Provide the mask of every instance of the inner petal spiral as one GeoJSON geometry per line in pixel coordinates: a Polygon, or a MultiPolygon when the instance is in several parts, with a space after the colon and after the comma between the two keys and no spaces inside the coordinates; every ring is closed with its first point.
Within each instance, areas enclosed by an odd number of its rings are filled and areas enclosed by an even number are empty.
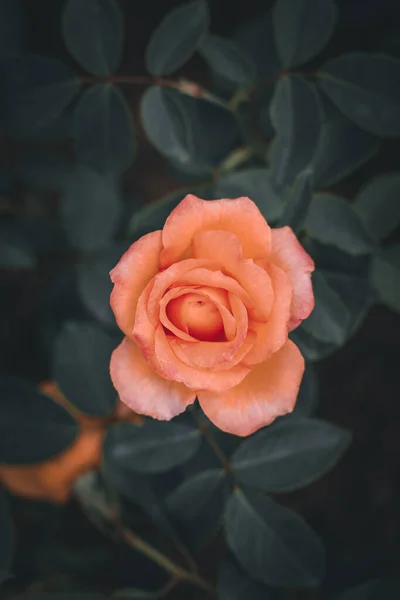
{"type": "Polygon", "coordinates": [[[168,317],[175,326],[191,335],[201,341],[214,341],[222,337],[224,330],[223,321],[220,312],[213,301],[205,295],[192,292],[173,299],[168,303],[167,310],[168,317]]]}

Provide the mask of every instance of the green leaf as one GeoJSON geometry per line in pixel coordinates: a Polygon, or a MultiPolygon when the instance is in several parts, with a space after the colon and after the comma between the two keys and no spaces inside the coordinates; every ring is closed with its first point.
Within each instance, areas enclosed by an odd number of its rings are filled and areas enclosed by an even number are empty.
{"type": "Polygon", "coordinates": [[[104,453],[111,453],[113,460],[118,462],[121,466],[140,473],[161,473],[169,470],[181,464],[187,460],[198,450],[201,440],[201,434],[198,429],[174,422],[164,422],[148,420],[140,428],[128,423],[122,423],[111,428],[107,433],[104,445],[104,453]]]}
{"type": "Polygon", "coordinates": [[[199,52],[212,70],[223,78],[236,84],[245,86],[255,82],[258,76],[257,69],[251,57],[241,48],[232,41],[217,35],[209,34],[202,40],[200,47],[199,52]]]}
{"type": "Polygon", "coordinates": [[[16,224],[4,222],[0,224],[0,268],[9,270],[28,269],[33,269],[36,265],[36,259],[33,248],[20,229],[16,224]]]}
{"type": "Polygon", "coordinates": [[[136,144],[130,110],[124,97],[119,89],[113,85],[105,84],[100,84],[90,87],[80,98],[75,112],[74,129],[74,134],[78,159],[101,172],[109,172],[120,174],[130,166],[133,160],[136,144]]]}
{"type": "Polygon", "coordinates": [[[85,307],[94,318],[107,327],[115,329],[117,327],[114,315],[110,306],[110,297],[113,287],[109,273],[117,264],[128,247],[122,246],[110,246],[101,251],[94,259],[79,266],[77,273],[77,280],[78,292],[85,307]]]}
{"type": "Polygon", "coordinates": [[[320,85],[332,102],[351,120],[358,126],[375,135],[387,138],[400,136],[400,61],[382,54],[351,52],[332,59],[323,65],[317,74],[320,85]]]}
{"type": "Polygon", "coordinates": [[[336,17],[335,5],[332,0],[295,0],[277,0],[273,8],[273,19],[275,40],[280,58],[285,68],[294,67],[307,62],[321,51],[331,36],[335,25],[336,17]]]}
{"type": "Polygon", "coordinates": [[[60,202],[61,220],[70,243],[79,250],[86,252],[92,252],[104,248],[110,241],[116,231],[121,214],[121,205],[114,177],[110,174],[102,174],[82,165],[78,165],[73,171],[67,181],[60,202]]]}
{"type": "Polygon", "coordinates": [[[384,248],[377,252],[373,257],[371,265],[371,282],[377,293],[378,300],[396,312],[400,312],[400,244],[396,244],[384,248]]]}
{"type": "Polygon", "coordinates": [[[295,587],[309,587],[318,585],[324,574],[325,561],[323,548],[320,540],[300,516],[263,495],[248,491],[236,491],[229,500],[225,513],[225,526],[227,543],[240,564],[252,577],[269,585],[286,588],[295,587]]]}
{"type": "Polygon", "coordinates": [[[53,378],[64,395],[79,411],[91,416],[104,417],[110,414],[116,406],[117,394],[111,382],[109,371],[110,357],[118,342],[95,325],[83,322],[67,322],[55,340],[52,370],[53,378]]]}
{"type": "Polygon", "coordinates": [[[400,579],[391,579],[372,579],[359,585],[350,588],[338,596],[335,597],[335,600],[396,600],[400,594],[400,579]]]}
{"type": "Polygon", "coordinates": [[[221,469],[209,469],[186,479],[168,496],[166,505],[169,512],[184,536],[189,539],[191,546],[199,547],[209,540],[215,532],[222,516],[230,489],[230,483],[226,477],[226,473],[221,469]]]}
{"type": "Polygon", "coordinates": [[[311,169],[304,169],[296,178],[293,186],[288,195],[284,211],[280,222],[282,226],[286,225],[290,226],[295,233],[299,233],[302,229],[307,216],[312,198],[312,185],[313,173],[311,169]]]}
{"type": "Polygon", "coordinates": [[[315,153],[319,137],[322,116],[320,101],[315,86],[309,83],[302,77],[295,75],[289,75],[280,79],[276,87],[270,107],[270,117],[276,136],[270,147],[268,154],[273,178],[277,188],[292,183],[295,178],[311,161],[315,153]]]}
{"type": "Polygon", "coordinates": [[[272,11],[268,11],[242,27],[235,33],[232,39],[238,45],[254,60],[257,70],[262,78],[271,79],[278,78],[282,71],[284,71],[278,55],[273,33],[273,26],[272,11]]]}
{"type": "Polygon", "coordinates": [[[364,227],[363,224],[357,214],[353,209],[351,204],[341,197],[333,194],[324,193],[314,195],[310,207],[305,225],[308,234],[313,238],[323,243],[334,245],[346,252],[353,255],[358,255],[367,254],[373,251],[374,244],[364,227]]]}
{"type": "Polygon", "coordinates": [[[141,118],[143,127],[149,140],[159,152],[184,171],[198,176],[211,175],[213,167],[221,161],[229,152],[238,138],[239,130],[233,115],[225,109],[205,101],[185,96],[176,90],[154,86],[147,89],[142,97],[141,106],[141,118]]]}
{"type": "Polygon", "coordinates": [[[73,57],[84,69],[97,76],[105,76],[110,74],[118,68],[121,58],[123,39],[123,19],[116,0],[68,0],[65,7],[62,19],[62,33],[66,46],[73,57]]]}
{"type": "Polygon", "coordinates": [[[274,189],[271,183],[271,175],[268,169],[255,167],[225,174],[215,184],[212,189],[212,195],[214,199],[223,198],[236,198],[244,196],[253,200],[267,221],[270,223],[277,221],[282,214],[284,204],[274,189]]]}
{"type": "Polygon", "coordinates": [[[281,600],[282,596],[281,591],[271,589],[266,586],[261,584],[250,577],[238,567],[232,559],[225,559],[220,566],[217,589],[217,594],[218,600],[281,600]]]}
{"type": "Polygon", "coordinates": [[[311,416],[314,412],[318,403],[319,390],[317,372],[311,363],[308,363],[305,370],[294,409],[292,412],[280,418],[280,420],[289,420],[311,416]]]}
{"type": "Polygon", "coordinates": [[[30,54],[8,60],[0,66],[4,71],[4,85],[7,92],[6,100],[7,106],[7,125],[15,135],[38,134],[42,128],[48,125],[59,116],[78,93],[82,84],[77,75],[73,72],[60,61],[30,54]]]}
{"type": "Polygon", "coordinates": [[[342,180],[369,160],[379,150],[379,142],[376,137],[356,126],[338,111],[335,115],[323,123],[316,151],[311,163],[314,173],[314,187],[327,187],[342,180]]]}
{"type": "Polygon", "coordinates": [[[354,209],[359,216],[368,232],[374,240],[379,241],[383,240],[399,226],[400,222],[400,173],[396,172],[380,175],[374,178],[363,187],[356,197],[353,206],[354,209]]]}
{"type": "MultiPolygon", "coordinates": [[[[317,339],[311,334],[308,333],[303,327],[299,327],[294,331],[290,333],[290,337],[294,343],[298,346],[302,354],[306,360],[312,362],[324,359],[334,353],[337,349],[337,344],[323,342],[317,339]]],[[[287,414],[285,418],[289,417],[291,416],[287,414]]]]}
{"type": "Polygon", "coordinates": [[[154,76],[169,75],[176,71],[190,59],[197,49],[201,40],[208,30],[209,22],[209,13],[207,3],[203,0],[195,0],[171,10],[153,32],[146,50],[145,60],[147,70],[154,76]]]}
{"type": "Polygon", "coordinates": [[[107,600],[107,596],[102,595],[82,592],[70,593],[61,593],[44,593],[37,595],[29,595],[29,600],[107,600]]]}
{"type": "Polygon", "coordinates": [[[316,419],[300,418],[295,420],[282,420],[270,427],[265,428],[257,433],[241,444],[232,457],[232,468],[238,481],[251,487],[268,492],[281,493],[304,487],[319,478],[331,469],[343,455],[350,442],[350,436],[348,432],[332,424],[316,419]]]}
{"type": "Polygon", "coordinates": [[[4,493],[0,492],[0,586],[9,576],[12,564],[14,539],[11,517],[4,493]]]}
{"type": "Polygon", "coordinates": [[[350,316],[339,296],[329,286],[320,272],[316,271],[313,275],[313,286],[315,298],[315,306],[310,316],[303,322],[302,327],[307,332],[322,342],[334,344],[338,346],[344,344],[348,335],[350,324],[350,316]]]}
{"type": "Polygon", "coordinates": [[[42,462],[59,454],[72,444],[78,432],[76,421],[65,410],[49,397],[40,393],[30,384],[22,380],[12,377],[1,377],[0,382],[0,463],[11,464],[32,464],[42,462]]]}
{"type": "Polygon", "coordinates": [[[23,42],[23,15],[20,0],[2,0],[0,3],[0,56],[3,57],[16,55],[21,53],[23,42]]]}

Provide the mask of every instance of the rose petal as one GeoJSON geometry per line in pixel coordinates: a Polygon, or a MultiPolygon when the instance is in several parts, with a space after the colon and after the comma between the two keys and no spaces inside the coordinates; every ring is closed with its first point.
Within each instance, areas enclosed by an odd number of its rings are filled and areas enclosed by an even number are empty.
{"type": "Polygon", "coordinates": [[[240,384],[223,393],[217,393],[209,391],[202,391],[198,393],[199,402],[205,414],[216,426],[225,432],[240,436],[248,436],[262,427],[271,423],[278,417],[292,411],[295,405],[304,369],[304,360],[298,348],[292,341],[288,340],[284,346],[267,361],[256,366],[240,384]]]}
{"type": "MultiPolygon", "coordinates": [[[[179,338],[188,342],[199,342],[196,338],[181,330],[172,323],[168,316],[166,308],[170,300],[191,292],[195,289],[196,293],[201,294],[205,297],[213,299],[220,313],[226,338],[229,340],[233,339],[236,333],[236,323],[234,318],[229,309],[217,299],[217,294],[222,294],[221,290],[208,288],[204,287],[178,287],[172,289],[164,295],[160,302],[160,320],[162,324],[179,338]]],[[[229,302],[226,303],[229,307],[229,302]]]]}
{"type": "Polygon", "coordinates": [[[296,328],[301,322],[309,316],[314,307],[314,297],[311,279],[311,275],[315,267],[312,259],[300,244],[292,230],[288,227],[281,228],[272,230],[272,249],[271,260],[282,269],[288,273],[293,285],[294,291],[291,309],[291,317],[289,325],[289,330],[296,328]]]}
{"type": "Polygon", "coordinates": [[[200,199],[189,193],[171,213],[167,219],[162,232],[163,250],[161,256],[161,263],[163,267],[169,266],[181,259],[189,248],[196,232],[209,229],[216,229],[229,231],[238,237],[242,246],[244,258],[263,258],[269,255],[271,246],[271,235],[269,226],[254,203],[248,198],[243,197],[234,200],[226,199],[207,201],[200,199]]]}
{"type": "Polygon", "coordinates": [[[185,342],[175,338],[170,338],[169,342],[174,352],[183,363],[189,366],[215,370],[226,369],[235,365],[249,352],[255,340],[255,334],[251,335],[244,346],[243,345],[247,337],[248,331],[248,321],[247,312],[242,302],[231,293],[230,297],[234,317],[237,324],[237,333],[233,340],[220,342],[185,342]]]}
{"type": "Polygon", "coordinates": [[[251,369],[238,365],[229,370],[223,370],[215,372],[208,370],[201,370],[198,368],[193,368],[180,361],[170,346],[170,336],[167,336],[160,325],[155,334],[155,353],[157,361],[160,367],[160,372],[165,376],[174,381],[179,381],[191,389],[196,391],[205,389],[214,391],[223,392],[227,390],[241,382],[251,369]]]}
{"type": "Polygon", "coordinates": [[[147,415],[160,420],[168,420],[183,412],[189,404],[194,402],[196,394],[180,383],[169,381],[159,376],[146,362],[136,344],[125,337],[123,342],[115,349],[111,357],[110,370],[111,378],[121,400],[130,408],[140,414],[147,415]]]}
{"type": "Polygon", "coordinates": [[[243,288],[248,294],[258,314],[251,315],[258,320],[264,320],[268,318],[272,309],[273,299],[273,291],[271,281],[267,272],[262,268],[257,265],[250,259],[243,260],[241,245],[236,235],[227,231],[206,230],[208,231],[201,231],[194,236],[192,248],[194,258],[199,258],[213,260],[220,264],[226,274],[232,276],[243,288]]]}
{"type": "Polygon", "coordinates": [[[110,304],[115,316],[117,323],[120,328],[128,337],[132,337],[132,332],[135,320],[136,306],[139,297],[148,283],[158,271],[159,267],[159,257],[162,249],[161,238],[161,231],[155,231],[144,236],[134,243],[130,247],[124,254],[116,266],[110,273],[111,280],[115,284],[110,297],[110,304]]]}
{"type": "Polygon", "coordinates": [[[293,287],[288,275],[284,271],[278,267],[265,261],[265,268],[268,269],[272,282],[275,298],[271,314],[268,321],[262,323],[253,321],[250,326],[257,336],[254,345],[244,359],[244,364],[249,366],[263,362],[280,349],[285,343],[288,337],[288,325],[291,313],[291,306],[293,294],[293,287]]]}

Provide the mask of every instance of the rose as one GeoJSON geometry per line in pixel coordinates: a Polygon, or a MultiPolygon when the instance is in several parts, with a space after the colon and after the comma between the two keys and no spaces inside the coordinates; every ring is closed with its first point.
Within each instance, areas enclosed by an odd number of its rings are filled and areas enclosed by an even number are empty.
{"type": "Polygon", "coordinates": [[[271,230],[254,203],[247,198],[206,201],[189,194],[170,214],[163,229],[145,235],[130,247],[110,274],[114,286],[110,301],[117,323],[126,336],[113,353],[110,366],[111,377],[121,400],[137,413],[168,420],[184,411],[197,397],[204,412],[219,429],[241,436],[248,435],[282,415],[293,410],[304,369],[304,360],[297,346],[288,339],[288,332],[298,326],[312,311],[314,302],[311,279],[314,264],[289,227],[271,230]]]}

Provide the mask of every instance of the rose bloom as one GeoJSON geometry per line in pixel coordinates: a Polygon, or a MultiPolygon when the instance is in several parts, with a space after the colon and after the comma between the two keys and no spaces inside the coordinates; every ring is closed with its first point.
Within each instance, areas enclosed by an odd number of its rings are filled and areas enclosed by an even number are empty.
{"type": "Polygon", "coordinates": [[[145,235],[130,247],[110,274],[114,286],[111,296],[111,306],[119,326],[126,336],[113,353],[110,366],[111,377],[120,399],[134,411],[157,419],[168,420],[184,411],[197,397],[205,414],[221,430],[244,437],[293,410],[304,370],[304,360],[298,348],[288,337],[288,333],[308,317],[314,306],[311,278],[314,264],[289,227],[271,229],[253,202],[247,198],[206,201],[188,194],[168,217],[163,229],[145,235]]]}

